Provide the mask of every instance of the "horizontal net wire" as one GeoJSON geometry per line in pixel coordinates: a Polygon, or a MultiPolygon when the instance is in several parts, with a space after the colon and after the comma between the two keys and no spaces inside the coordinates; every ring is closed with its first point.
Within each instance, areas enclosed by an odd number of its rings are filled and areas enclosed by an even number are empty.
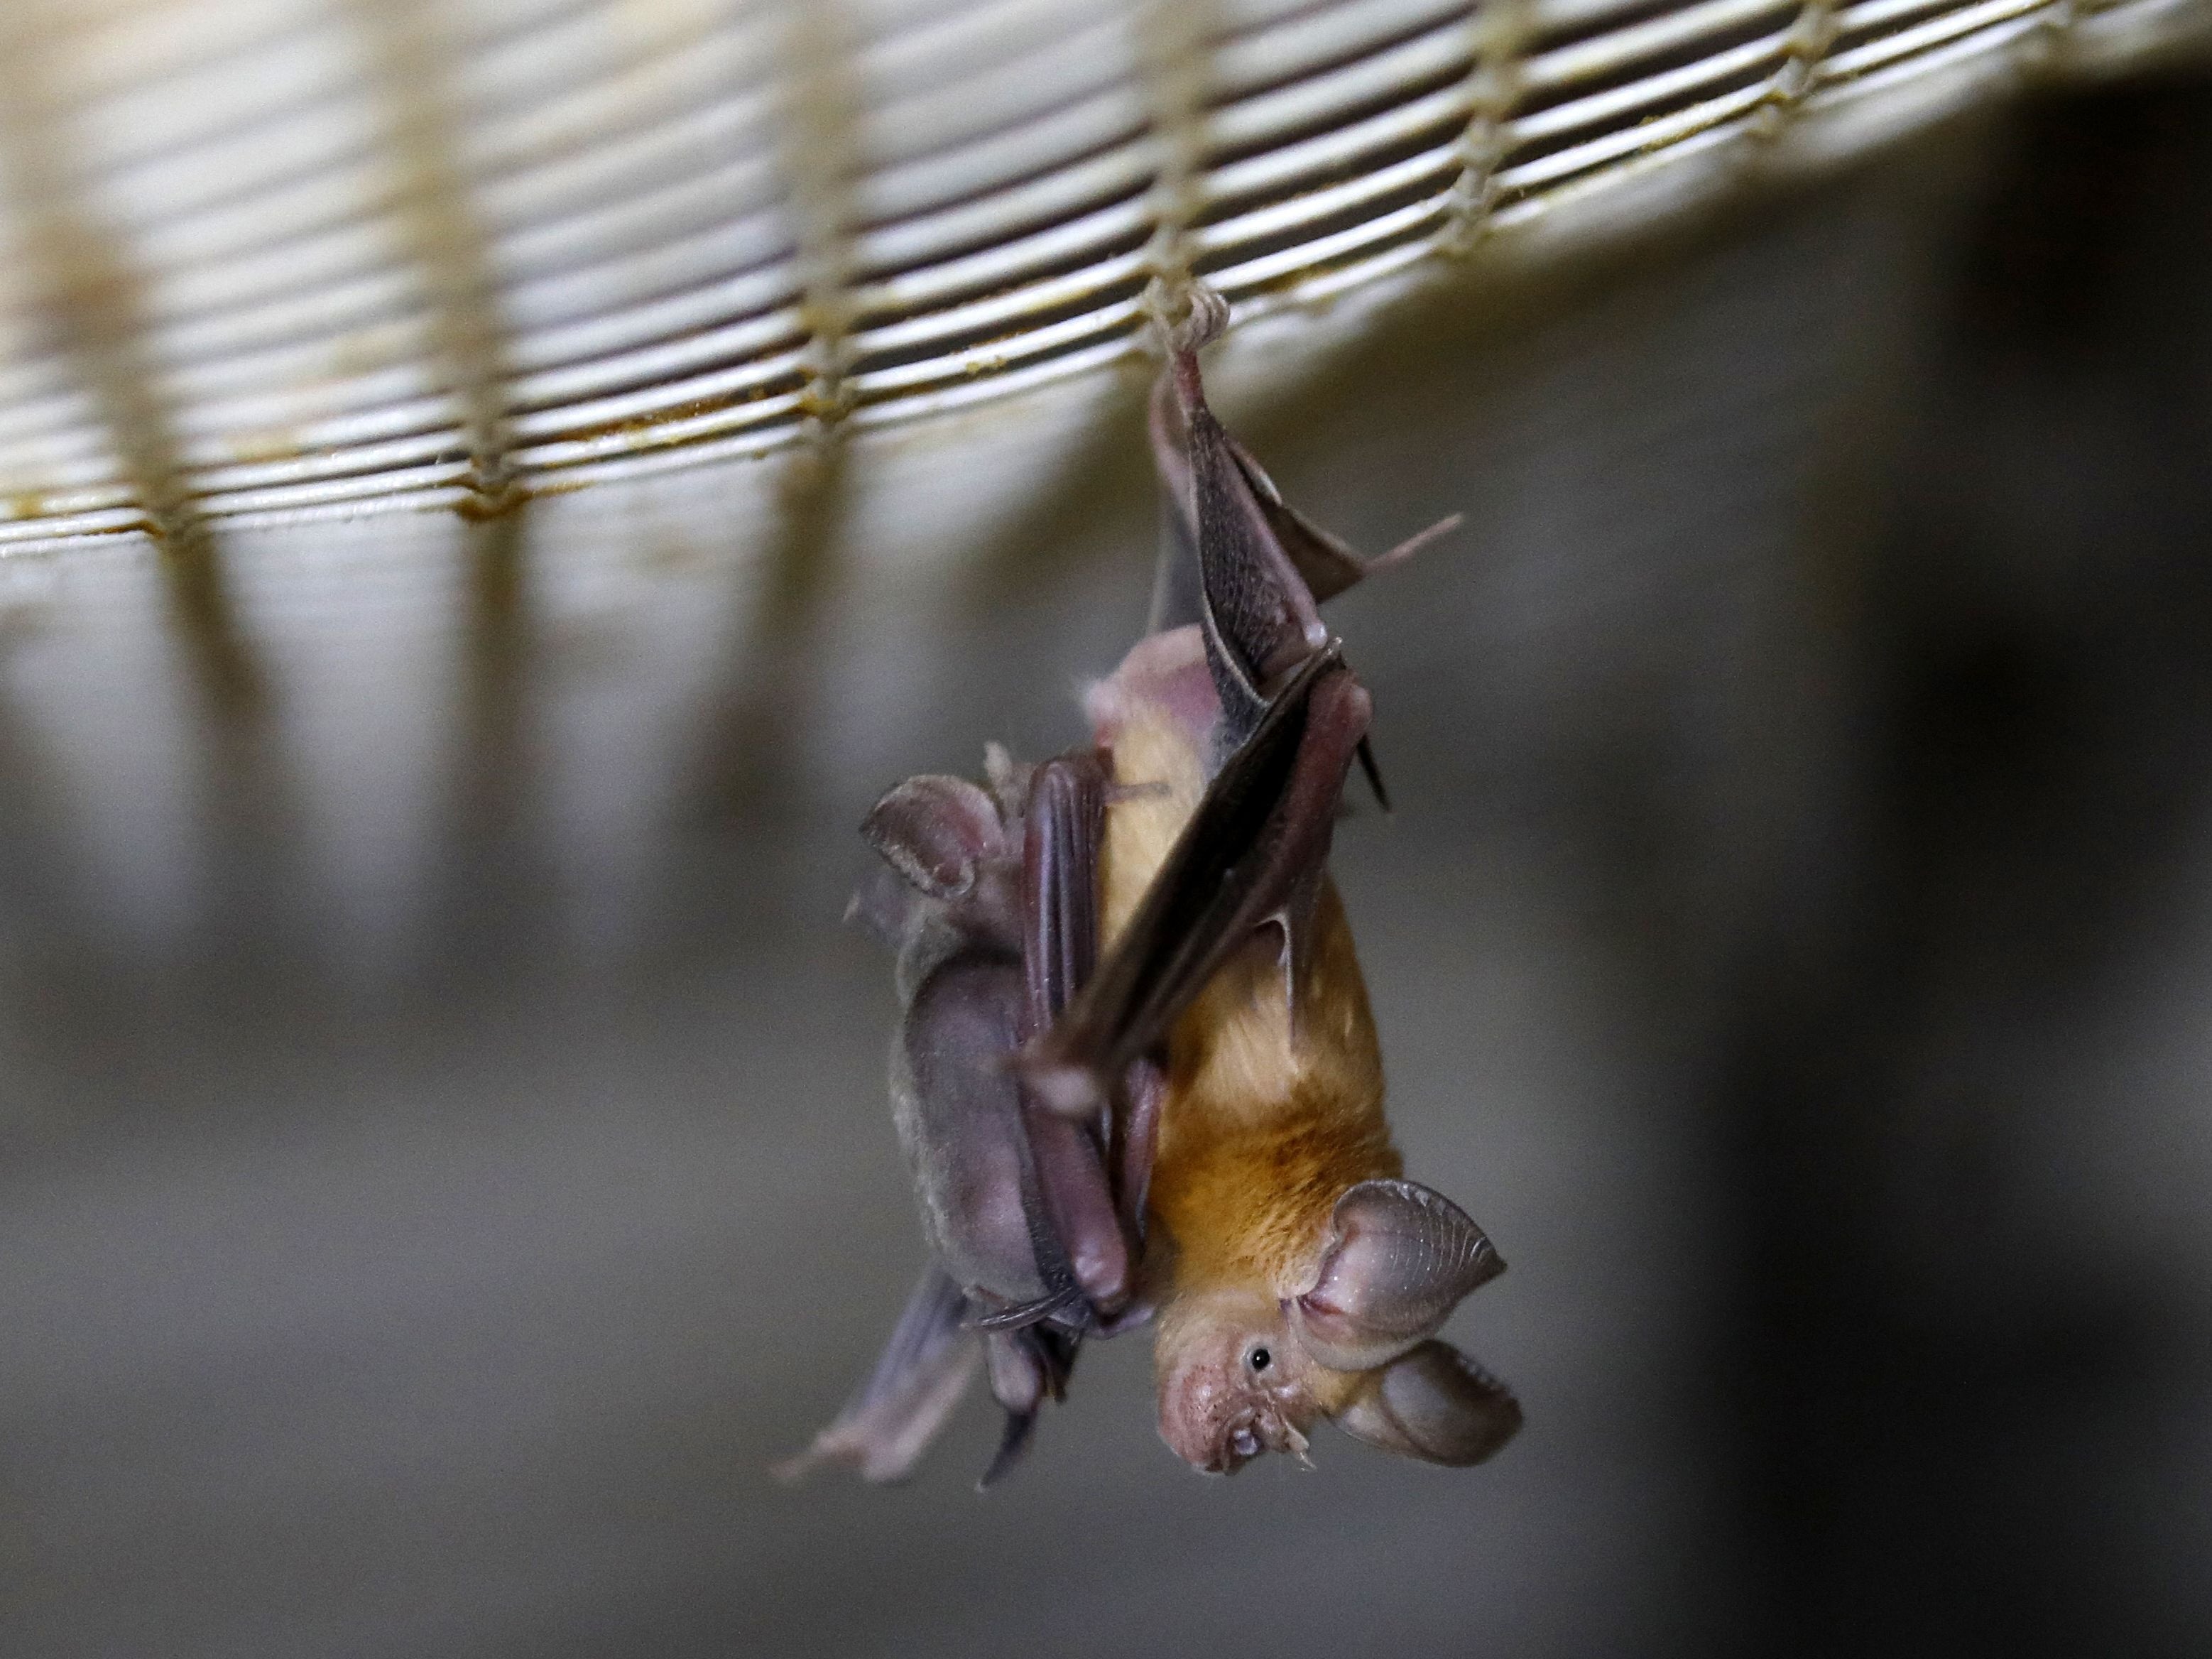
{"type": "Polygon", "coordinates": [[[911,421],[1103,368],[1145,348],[1148,322],[1189,277],[1213,283],[1248,320],[1449,260],[1601,191],[1622,195],[1729,140],[1756,144],[1810,112],[1854,102],[1905,124],[1917,82],[1964,64],[2042,65],[2087,35],[2148,40],[2203,0],[19,0],[0,28],[13,70],[0,112],[0,551],[118,532],[289,522],[411,507],[495,512],[518,499],[659,468],[772,450],[811,431],[911,421]]]}

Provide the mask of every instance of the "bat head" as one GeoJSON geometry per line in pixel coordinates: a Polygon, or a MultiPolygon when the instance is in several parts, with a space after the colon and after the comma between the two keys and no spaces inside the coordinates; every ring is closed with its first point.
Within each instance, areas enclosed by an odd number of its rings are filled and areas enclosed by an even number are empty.
{"type": "Polygon", "coordinates": [[[1177,1298],[1164,1313],[1156,1346],[1160,1432],[1171,1449],[1201,1473],[1231,1474],[1265,1449],[1304,1454],[1307,1431],[1322,1407],[1315,1389],[1316,1368],[1292,1336],[1280,1303],[1262,1289],[1215,1290],[1177,1298]]]}
{"type": "Polygon", "coordinates": [[[1522,1414],[1510,1391],[1433,1334],[1462,1297],[1504,1268],[1486,1236],[1449,1200],[1413,1182],[1380,1179],[1354,1184],[1338,1199],[1322,1240],[1291,1295],[1255,1285],[1197,1291],[1173,1299],[1163,1316],[1156,1352],[1161,1435],[1174,1450],[1201,1472],[1230,1474],[1266,1449],[1304,1454],[1314,1419],[1325,1415],[1350,1436],[1395,1454],[1460,1467],[1486,1460],[1518,1431],[1522,1414]]]}

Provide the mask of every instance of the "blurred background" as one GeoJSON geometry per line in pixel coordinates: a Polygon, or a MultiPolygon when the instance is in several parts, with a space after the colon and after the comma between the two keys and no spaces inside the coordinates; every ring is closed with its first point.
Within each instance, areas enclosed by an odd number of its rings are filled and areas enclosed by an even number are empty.
{"type": "MultiPolygon", "coordinates": [[[[1006,313],[990,262],[900,289],[901,211],[863,201],[918,131],[821,101],[847,65],[929,23],[933,8],[37,4],[6,13],[0,232],[0,1651],[27,1656],[913,1654],[2203,1654],[2212,1626],[2212,87],[2202,6],[1980,9],[1984,59],[1827,100],[1820,70],[1912,9],[1428,8],[1462,33],[1421,82],[1403,57],[1439,25],[1378,3],[1115,13],[1140,110],[1128,185],[1094,133],[1065,151],[1143,208],[1120,242],[1054,244],[1006,313]],[[889,964],[837,918],[864,862],[859,816],[897,777],[1071,742],[1077,694],[1141,629],[1157,509],[1141,428],[1147,307],[1194,270],[1240,299],[1217,402],[1297,503],[1370,550],[1459,510],[1462,532],[1333,608],[1376,705],[1397,811],[1344,825],[1334,860],[1369,971],[1408,1171],[1462,1200],[1513,1263],[1451,1332],[1521,1392],[1528,1426],[1480,1471],[1432,1471],[1325,1437],[1311,1473],[1268,1459],[1231,1483],[1194,1477],[1156,1439],[1146,1340],[1095,1346],[1014,1480],[972,1492],[996,1427],[975,1404],[908,1487],[770,1480],[869,1365],[921,1261],[884,1093],[889,964]],[[1756,97],[1580,163],[1581,198],[1543,198],[1545,62],[1632,129],[1657,118],[1623,91],[1702,61],[1690,12],[1753,67],[1756,97]],[[1402,164],[1419,212],[1344,254],[1400,198],[1241,197],[1273,150],[1437,98],[1431,129],[1314,163],[1340,185],[1402,164]],[[483,136],[545,112],[506,52],[574,67],[558,191],[483,136]],[[692,243],[640,218],[633,290],[577,250],[642,201],[618,155],[689,191],[692,243]],[[727,27],[767,31],[769,111],[716,128],[727,27]],[[751,133],[774,141],[759,257],[719,236],[751,133]],[[598,75],[682,132],[627,152],[598,75]],[[1307,98],[1304,126],[1238,115],[1275,95],[1307,98]],[[1295,75],[1274,28],[1324,40],[1295,75]]],[[[1110,94],[1122,62],[1042,1],[941,10],[951,35],[1061,111],[1091,106],[1024,58],[1073,39],[1110,94]]],[[[1016,122],[985,185],[945,184],[956,261],[1091,213],[1079,191],[1014,222],[1049,137],[1016,122]]]]}

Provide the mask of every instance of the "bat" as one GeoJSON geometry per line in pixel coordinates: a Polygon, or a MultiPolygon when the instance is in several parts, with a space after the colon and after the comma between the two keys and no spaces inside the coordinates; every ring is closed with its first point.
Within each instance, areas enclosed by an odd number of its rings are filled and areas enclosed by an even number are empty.
{"type": "Polygon", "coordinates": [[[1160,1434],[1195,1469],[1228,1474],[1268,1449],[1304,1457],[1320,1419],[1374,1446],[1440,1465],[1480,1463],[1513,1437],[1522,1416],[1510,1391],[1435,1334],[1461,1300],[1504,1267],[1489,1238],[1449,1199],[1406,1179],[1385,1119],[1379,1045],[1347,920],[1326,865],[1351,766],[1387,801],[1368,737],[1371,705],[1317,606],[1456,522],[1455,519],[1370,562],[1300,515],[1207,408],[1197,354],[1226,326],[1226,302],[1196,287],[1150,404],[1150,434],[1167,505],[1149,631],[1084,699],[1092,741],[1034,765],[989,746],[982,780],[915,776],[885,793],[862,825],[882,864],[854,901],[854,916],[893,948],[902,1017],[892,1046],[892,1109],[932,1259],[873,1374],[784,1474],[838,1461],[880,1482],[909,1474],[981,1367],[1006,1421],[985,1486],[1019,1460],[1046,1401],[1061,1400],[1082,1343],[1154,1323],[1160,1434]]]}

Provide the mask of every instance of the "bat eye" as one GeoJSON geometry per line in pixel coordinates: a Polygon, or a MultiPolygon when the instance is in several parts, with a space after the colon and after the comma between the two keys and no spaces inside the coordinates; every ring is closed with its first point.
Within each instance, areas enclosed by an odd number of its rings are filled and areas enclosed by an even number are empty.
{"type": "Polygon", "coordinates": [[[1258,1346],[1251,1350],[1248,1357],[1248,1366],[1255,1373],[1266,1371],[1272,1364],[1272,1354],[1267,1346],[1258,1346]]]}

